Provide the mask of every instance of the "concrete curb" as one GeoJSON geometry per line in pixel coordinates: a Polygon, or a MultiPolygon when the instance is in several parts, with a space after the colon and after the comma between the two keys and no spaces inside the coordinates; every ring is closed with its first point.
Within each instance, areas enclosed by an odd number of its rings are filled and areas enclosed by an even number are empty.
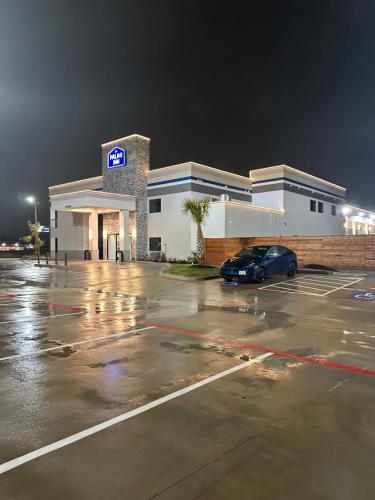
{"type": "Polygon", "coordinates": [[[297,273],[310,274],[324,275],[337,276],[342,276],[346,275],[353,276],[364,276],[362,277],[371,276],[375,276],[375,271],[357,270],[332,270],[334,271],[316,269],[304,268],[299,268],[297,273]]]}
{"type": "Polygon", "coordinates": [[[336,271],[332,271],[320,269],[301,268],[299,268],[298,271],[298,273],[310,274],[327,275],[334,275],[332,274],[336,271]]]}
{"type": "Polygon", "coordinates": [[[192,282],[197,281],[203,281],[220,278],[220,275],[203,276],[195,277],[180,276],[171,274],[169,273],[161,272],[158,274],[162,277],[173,279],[175,280],[188,281],[192,282]]]}

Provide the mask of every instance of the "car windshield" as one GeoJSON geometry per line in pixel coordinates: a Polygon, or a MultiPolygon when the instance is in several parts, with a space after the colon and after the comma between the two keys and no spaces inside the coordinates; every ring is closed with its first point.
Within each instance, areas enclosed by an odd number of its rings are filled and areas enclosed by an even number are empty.
{"type": "Polygon", "coordinates": [[[271,247],[269,246],[250,246],[252,247],[247,247],[242,249],[239,253],[236,254],[237,257],[246,256],[250,256],[256,258],[263,257],[271,247]]]}

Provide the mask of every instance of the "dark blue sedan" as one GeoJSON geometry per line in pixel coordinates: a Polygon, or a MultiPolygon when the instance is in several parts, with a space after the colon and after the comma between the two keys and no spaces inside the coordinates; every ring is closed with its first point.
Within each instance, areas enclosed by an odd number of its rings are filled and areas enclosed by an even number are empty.
{"type": "Polygon", "coordinates": [[[290,277],[294,276],[297,271],[297,257],[295,253],[286,247],[277,245],[274,246],[268,245],[254,246],[245,247],[233,257],[225,261],[220,268],[220,275],[227,281],[242,281],[247,282],[252,281],[258,283],[275,274],[285,274],[290,277]]]}

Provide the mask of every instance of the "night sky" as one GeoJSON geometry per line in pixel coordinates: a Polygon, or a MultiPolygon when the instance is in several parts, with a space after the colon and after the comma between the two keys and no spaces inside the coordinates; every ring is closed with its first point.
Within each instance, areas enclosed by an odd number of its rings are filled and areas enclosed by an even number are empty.
{"type": "Polygon", "coordinates": [[[375,2],[362,0],[229,2],[182,0],[83,1],[47,0],[0,0],[0,235],[19,236],[25,233],[25,221],[33,216],[32,208],[23,201],[27,194],[36,194],[40,201],[41,223],[48,224],[48,186],[68,181],[101,174],[100,144],[134,132],[151,137],[151,168],[192,160],[247,176],[250,169],[285,163],[347,187],[349,201],[374,210],[375,159],[375,2]]]}

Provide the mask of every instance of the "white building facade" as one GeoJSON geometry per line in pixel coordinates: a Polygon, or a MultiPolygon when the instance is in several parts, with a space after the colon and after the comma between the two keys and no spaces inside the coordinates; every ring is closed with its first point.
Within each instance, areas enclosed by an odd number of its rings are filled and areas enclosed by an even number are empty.
{"type": "Polygon", "coordinates": [[[167,259],[187,259],[196,248],[196,227],[190,218],[181,211],[184,199],[209,197],[211,201],[210,211],[203,230],[206,237],[278,236],[307,235],[363,234],[375,232],[375,214],[346,205],[346,189],[286,165],[275,166],[251,171],[247,177],[191,162],[150,170],[149,139],[135,134],[102,145],[102,175],[50,187],[49,192],[51,208],[51,256],[61,258],[66,252],[73,259],[129,259],[159,258],[163,253],[167,259]]]}

